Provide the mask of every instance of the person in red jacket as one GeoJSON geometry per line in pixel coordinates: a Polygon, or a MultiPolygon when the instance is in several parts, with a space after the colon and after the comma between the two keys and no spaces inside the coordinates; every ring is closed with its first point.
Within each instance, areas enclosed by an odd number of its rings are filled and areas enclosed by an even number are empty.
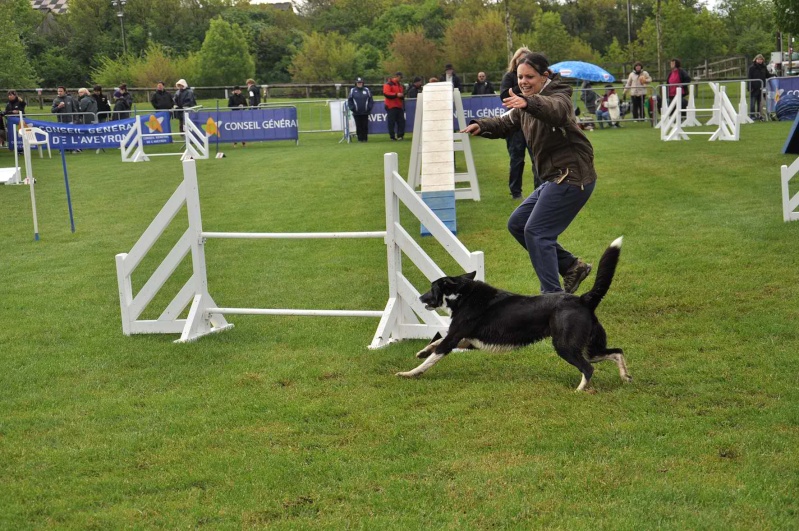
{"type": "Polygon", "coordinates": [[[404,88],[401,82],[402,72],[397,72],[387,80],[383,87],[384,103],[387,113],[387,123],[391,140],[403,140],[405,131],[404,100],[404,88]]]}

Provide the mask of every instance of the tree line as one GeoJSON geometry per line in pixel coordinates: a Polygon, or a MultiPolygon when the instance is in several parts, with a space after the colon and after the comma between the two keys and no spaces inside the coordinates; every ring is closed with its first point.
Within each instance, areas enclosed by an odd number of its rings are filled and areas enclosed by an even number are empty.
{"type": "Polygon", "coordinates": [[[123,81],[133,86],[152,86],[161,79],[170,84],[183,77],[193,86],[232,85],[253,77],[260,83],[310,83],[347,82],[359,76],[377,80],[397,70],[427,78],[442,73],[444,63],[452,63],[459,72],[500,72],[506,68],[510,51],[521,45],[546,53],[551,61],[582,60],[610,66],[643,61],[654,76],[670,57],[680,57],[684,65],[697,64],[709,58],[733,55],[752,56],[776,50],[776,30],[796,31],[798,0],[723,0],[712,10],[699,0],[386,0],[306,0],[287,11],[268,4],[251,5],[247,0],[128,0],[121,13],[109,0],[70,0],[68,13],[58,15],[32,10],[28,0],[0,0],[0,86],[10,88],[102,85],[113,86],[123,81]]]}

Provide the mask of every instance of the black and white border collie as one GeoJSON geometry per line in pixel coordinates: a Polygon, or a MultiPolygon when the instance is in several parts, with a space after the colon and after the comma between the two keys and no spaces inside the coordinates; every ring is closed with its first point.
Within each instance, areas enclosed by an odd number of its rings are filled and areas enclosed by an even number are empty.
{"type": "Polygon", "coordinates": [[[433,282],[430,291],[419,297],[428,310],[443,309],[451,313],[452,319],[446,336],[442,338],[438,336],[415,356],[426,359],[422,364],[410,371],[397,373],[400,377],[416,377],[422,374],[456,348],[475,348],[492,352],[510,351],[550,337],[558,355],[578,369],[583,375],[577,391],[586,390],[593,374],[593,363],[608,360],[616,362],[622,381],[630,381],[622,348],[608,348],[606,333],[594,312],[610,288],[619,259],[622,242],[621,237],[611,243],[600,259],[595,282],[591,290],[579,296],[563,292],[533,296],[526,296],[503,291],[475,279],[475,272],[455,277],[443,277],[433,282]]]}

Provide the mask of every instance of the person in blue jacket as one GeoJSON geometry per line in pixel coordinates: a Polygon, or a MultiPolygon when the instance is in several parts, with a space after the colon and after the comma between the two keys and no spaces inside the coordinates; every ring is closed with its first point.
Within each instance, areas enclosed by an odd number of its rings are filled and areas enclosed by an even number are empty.
{"type": "Polygon", "coordinates": [[[373,107],[374,103],[372,95],[369,89],[364,86],[364,82],[362,78],[358,77],[355,82],[355,86],[351,88],[347,101],[348,107],[352,113],[355,123],[358,142],[368,142],[368,137],[369,115],[373,107]]]}

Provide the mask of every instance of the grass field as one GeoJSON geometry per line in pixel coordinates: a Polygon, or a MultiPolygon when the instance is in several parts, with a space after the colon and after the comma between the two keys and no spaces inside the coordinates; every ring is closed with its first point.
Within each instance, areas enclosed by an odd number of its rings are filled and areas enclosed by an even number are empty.
{"type": "MultiPolygon", "coordinates": [[[[123,164],[116,150],[67,156],[77,231],[70,234],[60,159],[34,159],[41,242],[33,242],[29,188],[0,186],[0,370],[0,529],[71,528],[470,529],[796,529],[799,525],[799,393],[795,360],[799,349],[799,224],[782,222],[779,167],[794,160],[779,153],[791,124],[759,123],[743,127],[740,142],[660,142],[658,131],[641,126],[591,132],[599,178],[595,194],[560,242],[594,264],[610,241],[624,234],[624,249],[612,289],[597,311],[614,346],[624,347],[634,382],[623,385],[613,364],[597,365],[593,393],[574,394],[580,374],[557,357],[548,341],[510,354],[454,353],[419,380],[399,380],[393,373],[413,367],[422,341],[407,341],[374,352],[366,349],[377,326],[377,319],[231,316],[235,329],[188,344],[172,344],[176,336],[123,336],[113,256],[130,248],[182,179],[178,157],[158,157],[147,163],[123,164]]],[[[228,158],[198,162],[204,229],[211,231],[383,230],[382,154],[396,149],[405,175],[411,144],[373,135],[368,144],[337,144],[337,134],[303,135],[298,146],[287,142],[223,148],[228,158]]],[[[207,244],[210,291],[220,306],[381,309],[387,300],[385,250],[379,241],[216,241],[207,244]]],[[[509,290],[533,294],[539,288],[526,254],[505,230],[506,219],[514,207],[507,188],[507,155],[503,141],[473,140],[483,201],[458,203],[459,237],[469,249],[485,251],[487,281],[509,290]]],[[[143,269],[151,271],[186,224],[180,215],[143,269]]],[[[168,287],[173,290],[190,271],[185,263],[168,287]]],[[[421,243],[438,258],[443,254],[426,238],[421,243]]],[[[0,166],[12,166],[12,154],[1,152],[0,166]]],[[[446,271],[458,273],[451,261],[442,260],[446,271]]],[[[420,274],[408,271],[421,290],[420,274]]]]}

